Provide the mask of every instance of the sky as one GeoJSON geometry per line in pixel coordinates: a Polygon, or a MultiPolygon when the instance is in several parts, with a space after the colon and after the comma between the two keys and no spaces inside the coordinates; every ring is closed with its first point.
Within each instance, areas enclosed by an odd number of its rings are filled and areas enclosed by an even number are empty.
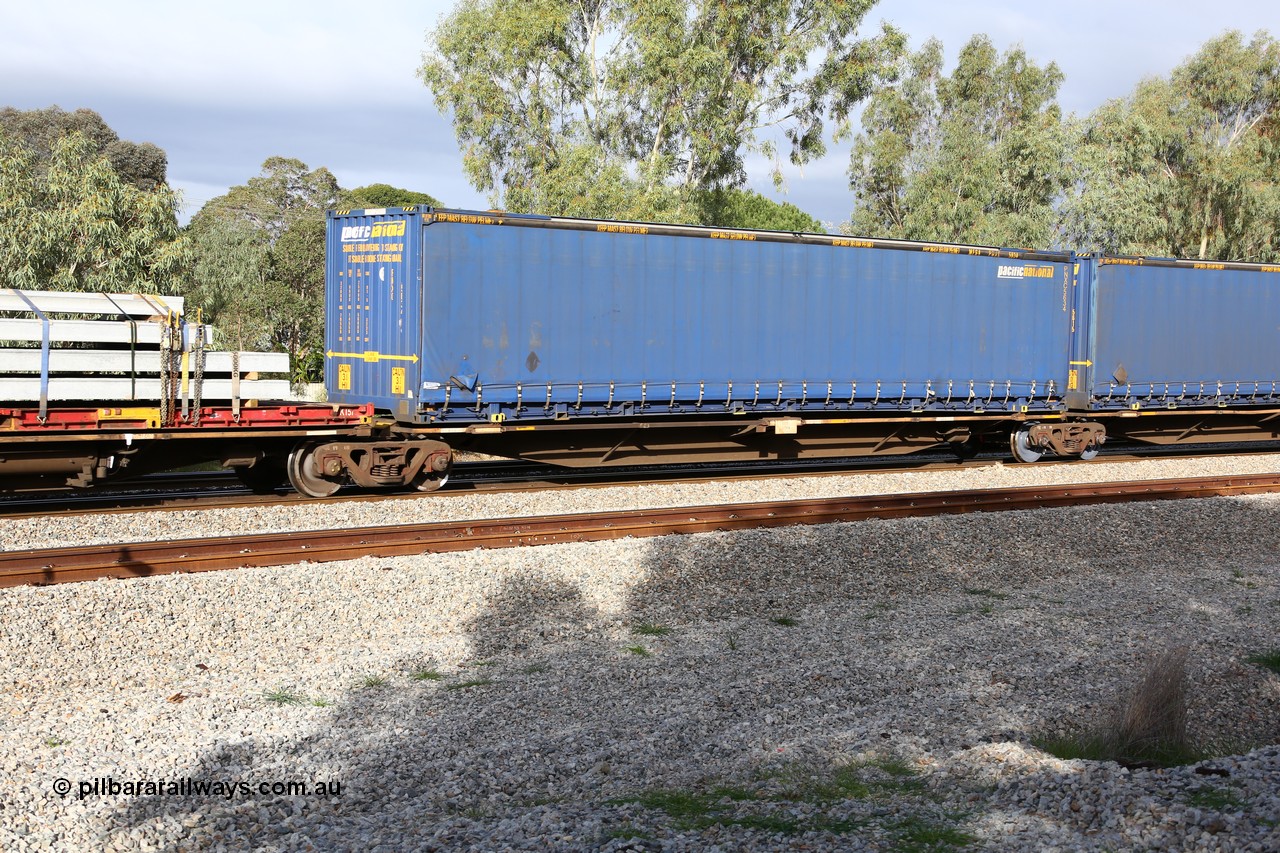
{"type": "MultiPolygon", "coordinates": [[[[268,156],[285,156],[330,169],[344,188],[380,182],[429,193],[453,207],[488,208],[488,198],[467,183],[449,118],[440,114],[416,74],[430,32],[454,0],[425,0],[395,4],[321,0],[223,0],[200,3],[142,0],[62,0],[54,5],[0,0],[0,107],[95,109],[124,140],[155,143],[167,152],[169,182],[184,194],[183,222],[210,199],[257,174],[268,156]]],[[[1280,2],[1272,0],[1041,0],[882,0],[863,21],[866,34],[886,19],[908,33],[914,48],[933,35],[942,40],[950,64],[973,33],[987,33],[1000,51],[1020,43],[1037,64],[1056,62],[1066,75],[1058,99],[1065,112],[1086,114],[1106,100],[1127,95],[1143,77],[1167,74],[1210,38],[1232,28],[1251,34],[1261,28],[1280,38],[1280,2]]],[[[831,226],[848,219],[852,198],[846,179],[850,143],[845,141],[802,169],[787,167],[785,194],[774,190],[766,161],[748,159],[749,185],[772,198],[791,202],[831,226]]]]}

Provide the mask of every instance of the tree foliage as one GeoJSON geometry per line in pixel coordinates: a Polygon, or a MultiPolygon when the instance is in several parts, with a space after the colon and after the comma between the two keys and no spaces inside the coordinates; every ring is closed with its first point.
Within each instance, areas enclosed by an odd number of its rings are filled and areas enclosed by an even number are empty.
{"type": "Polygon", "coordinates": [[[1145,79],[1129,97],[1106,103],[1081,124],[1076,154],[1077,181],[1062,210],[1069,241],[1083,249],[1131,254],[1262,261],[1280,260],[1280,42],[1261,30],[1247,43],[1240,32],[1231,31],[1211,40],[1166,79],[1145,79]]]}
{"type": "Polygon", "coordinates": [[[0,129],[0,220],[7,224],[0,232],[0,286],[34,289],[131,292],[172,292],[185,259],[185,243],[178,238],[176,194],[165,184],[143,189],[118,175],[96,141],[76,131],[51,139],[44,155],[0,129]]]}
{"type": "Polygon", "coordinates": [[[702,224],[723,227],[809,233],[824,233],[824,228],[821,222],[792,204],[776,202],[754,191],[737,189],[716,189],[698,195],[699,211],[698,219],[702,224]]]}
{"type": "Polygon", "coordinates": [[[689,195],[664,182],[631,175],[623,163],[595,144],[575,143],[564,145],[554,163],[547,166],[536,182],[508,186],[503,207],[518,212],[538,212],[556,215],[638,221],[697,222],[697,215],[689,195]]]}
{"type": "Polygon", "coordinates": [[[191,247],[191,263],[185,288],[190,308],[201,310],[204,321],[215,323],[224,340],[217,343],[240,349],[253,349],[270,345],[269,337],[259,318],[265,314],[269,297],[266,291],[271,282],[270,242],[268,236],[245,221],[231,218],[208,217],[197,225],[194,221],[186,230],[191,247]]]}
{"type": "Polygon", "coordinates": [[[1047,246],[1055,242],[1055,202],[1068,183],[1067,136],[1055,98],[1064,76],[1053,62],[1040,68],[1018,47],[999,55],[987,36],[976,35],[964,46],[953,74],[943,75],[943,46],[934,39],[903,61],[897,81],[874,92],[862,116],[864,132],[855,139],[849,172],[856,206],[847,229],[855,233],[922,240],[1021,246],[1047,246]]]}
{"type": "Polygon", "coordinates": [[[261,174],[206,203],[188,226],[194,258],[188,296],[229,339],[225,344],[242,349],[280,349],[289,352],[297,378],[313,378],[321,372],[323,361],[324,244],[325,210],[336,205],[341,193],[334,175],[324,168],[311,169],[297,159],[273,157],[264,162],[261,174]]]}
{"type": "Polygon", "coordinates": [[[43,168],[49,161],[58,140],[73,132],[79,132],[89,144],[88,150],[94,155],[105,155],[113,168],[122,179],[144,190],[154,190],[166,183],[167,159],[163,150],[150,143],[136,143],[120,139],[96,111],[81,108],[69,113],[56,106],[41,110],[22,111],[9,107],[0,110],[0,131],[25,148],[32,156],[38,168],[43,168]]]}
{"type": "Polygon", "coordinates": [[[341,191],[340,203],[343,207],[353,208],[400,207],[418,205],[428,205],[434,207],[444,206],[442,202],[428,194],[395,187],[384,183],[378,183],[341,191]]]}
{"type": "Polygon", "coordinates": [[[420,74],[442,111],[451,114],[471,183],[509,210],[601,216],[625,209],[635,218],[689,218],[698,210],[689,197],[693,191],[740,186],[745,180],[744,156],[755,151],[778,161],[778,143],[784,140],[790,160],[798,165],[824,153],[824,134],[830,120],[840,127],[902,49],[903,35],[887,26],[873,38],[857,40],[855,32],[875,0],[691,0],[463,0],[433,34],[420,74]],[[594,181],[574,180],[583,167],[594,181]]]}

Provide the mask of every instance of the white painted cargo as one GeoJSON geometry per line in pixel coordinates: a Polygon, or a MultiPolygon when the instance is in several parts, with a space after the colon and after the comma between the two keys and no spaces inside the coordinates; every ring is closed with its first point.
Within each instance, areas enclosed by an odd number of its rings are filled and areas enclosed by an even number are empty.
{"type": "MultiPolygon", "coordinates": [[[[110,343],[146,345],[153,347],[159,346],[164,324],[159,322],[140,321],[132,323],[122,320],[51,319],[48,324],[50,343],[110,343]]],[[[44,322],[37,318],[0,318],[0,341],[40,343],[44,337],[44,322]]],[[[213,339],[213,327],[205,326],[205,344],[211,344],[213,339]]],[[[188,340],[194,336],[194,326],[187,335],[188,340]]]]}
{"type": "Polygon", "coordinates": [[[50,402],[114,403],[159,403],[165,390],[173,401],[201,399],[202,404],[246,400],[291,400],[289,357],[286,353],[211,351],[214,329],[182,320],[183,298],[146,295],[0,290],[0,320],[0,403],[39,403],[42,414],[50,402]]]}
{"type": "MultiPolygon", "coordinates": [[[[159,349],[131,352],[127,350],[51,349],[49,356],[51,373],[95,373],[130,372],[158,374],[161,370],[159,349]]],[[[288,353],[246,352],[240,352],[239,373],[289,373],[288,353]]],[[[20,349],[0,349],[0,374],[6,375],[25,372],[37,373],[41,372],[41,351],[35,348],[20,349]]],[[[205,356],[205,374],[228,373],[232,372],[234,352],[206,351],[205,356]]]]}
{"type": "MultiPolygon", "coordinates": [[[[48,400],[53,401],[154,401],[161,398],[161,380],[157,377],[132,379],[128,377],[51,377],[48,386],[48,400]]],[[[242,379],[239,384],[239,399],[288,400],[292,394],[289,380],[250,380],[242,379]]],[[[19,402],[39,400],[41,391],[41,381],[39,377],[16,378],[11,376],[0,376],[0,401],[19,402]]],[[[205,378],[202,383],[202,403],[232,400],[232,381],[228,378],[211,379],[205,378]]],[[[193,397],[193,391],[188,391],[188,398],[193,397]]]]}
{"type": "Polygon", "coordinates": [[[182,314],[185,301],[183,297],[142,294],[118,294],[30,291],[8,289],[0,291],[0,311],[34,312],[33,308],[48,313],[106,314],[139,317],[164,317],[171,312],[182,314]]]}

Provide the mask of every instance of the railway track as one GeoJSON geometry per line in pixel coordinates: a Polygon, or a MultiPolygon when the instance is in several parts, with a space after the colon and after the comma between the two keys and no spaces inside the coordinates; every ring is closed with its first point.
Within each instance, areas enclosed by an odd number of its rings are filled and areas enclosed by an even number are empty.
{"type": "MultiPolygon", "coordinates": [[[[284,487],[270,494],[256,494],[229,471],[164,473],[155,474],[120,483],[114,488],[82,492],[59,490],[0,496],[0,518],[196,509],[412,499],[438,499],[484,491],[523,491],[558,488],[604,487],[659,482],[668,483],[742,480],[805,476],[941,471],[1005,464],[1008,456],[1001,450],[962,460],[951,454],[922,454],[892,459],[861,457],[832,459],[661,466],[571,469],[513,460],[459,463],[445,488],[426,494],[399,492],[375,493],[342,492],[330,498],[305,498],[284,487]]],[[[1108,447],[1093,462],[1045,460],[1035,465],[1120,463],[1165,458],[1196,458],[1276,452],[1277,447],[1235,444],[1192,448],[1108,447]]]]}
{"type": "Polygon", "coordinates": [[[151,475],[111,490],[77,493],[64,490],[0,498],[0,517],[12,518],[43,515],[70,515],[93,512],[135,512],[160,509],[204,509],[239,506],[338,503],[346,501],[368,501],[445,498],[485,491],[524,491],[568,487],[602,487],[650,482],[663,483],[905,471],[938,470],[1001,464],[998,456],[961,461],[950,455],[925,456],[888,463],[882,459],[801,460],[788,463],[773,462],[572,469],[520,461],[473,462],[457,464],[449,482],[439,491],[424,493],[398,491],[378,493],[342,492],[330,498],[306,498],[283,486],[270,494],[255,494],[232,473],[219,471],[151,475]]]}
{"type": "Polygon", "coordinates": [[[6,552],[0,552],[0,587],[85,581],[106,578],[136,578],[164,574],[343,560],[369,556],[386,557],[487,548],[505,548],[547,544],[854,521],[878,518],[896,518],[1159,500],[1280,492],[1280,475],[1257,475],[977,490],[755,503],[360,528],[6,552]]]}

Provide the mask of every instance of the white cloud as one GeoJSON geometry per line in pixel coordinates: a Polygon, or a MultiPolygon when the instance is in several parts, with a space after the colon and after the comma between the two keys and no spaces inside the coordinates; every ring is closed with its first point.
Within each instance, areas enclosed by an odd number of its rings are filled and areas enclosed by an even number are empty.
{"type": "Polygon", "coordinates": [[[215,4],[131,2],[62,2],[52,20],[47,4],[13,4],[5,14],[0,70],[6,79],[24,81],[22,88],[51,92],[66,91],[114,92],[178,102],[205,102],[228,106],[276,103],[309,104],[338,113],[355,99],[369,104],[418,99],[426,106],[425,90],[415,76],[426,33],[447,5],[443,2],[396,5],[325,2],[278,3],[226,0],[215,4]]]}

